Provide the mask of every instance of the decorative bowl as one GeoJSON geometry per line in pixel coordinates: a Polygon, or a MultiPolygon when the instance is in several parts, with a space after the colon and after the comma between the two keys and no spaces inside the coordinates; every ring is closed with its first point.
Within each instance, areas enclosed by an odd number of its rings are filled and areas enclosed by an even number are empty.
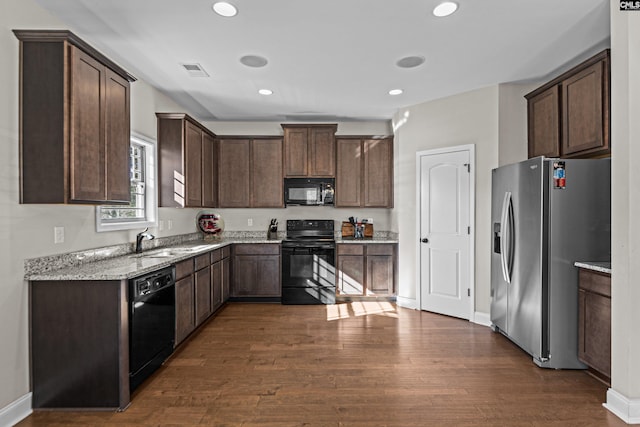
{"type": "Polygon", "coordinates": [[[207,210],[199,211],[196,217],[196,224],[198,228],[205,236],[214,236],[219,237],[224,230],[224,221],[221,215],[213,211],[207,210]]]}

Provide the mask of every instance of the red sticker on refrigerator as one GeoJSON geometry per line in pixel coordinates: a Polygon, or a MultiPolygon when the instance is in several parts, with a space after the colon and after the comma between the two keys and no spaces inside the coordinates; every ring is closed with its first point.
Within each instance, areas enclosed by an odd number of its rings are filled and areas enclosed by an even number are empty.
{"type": "Polygon", "coordinates": [[[553,171],[554,189],[564,189],[566,185],[566,180],[565,161],[553,161],[553,171]]]}

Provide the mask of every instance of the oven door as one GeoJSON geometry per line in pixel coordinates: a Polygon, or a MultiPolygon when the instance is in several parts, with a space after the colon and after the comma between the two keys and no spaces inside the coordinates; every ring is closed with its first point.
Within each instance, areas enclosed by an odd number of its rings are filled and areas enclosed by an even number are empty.
{"type": "Polygon", "coordinates": [[[321,244],[308,243],[304,244],[292,244],[282,243],[282,291],[281,298],[282,304],[335,304],[335,244],[321,244]]]}

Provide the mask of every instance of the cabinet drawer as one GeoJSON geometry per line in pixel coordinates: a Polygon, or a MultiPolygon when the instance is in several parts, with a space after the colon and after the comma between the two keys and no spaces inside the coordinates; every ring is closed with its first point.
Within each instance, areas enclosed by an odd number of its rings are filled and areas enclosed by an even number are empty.
{"type": "Polygon", "coordinates": [[[222,252],[222,258],[226,258],[230,257],[231,253],[231,246],[226,246],[220,249],[222,252]]]}
{"type": "Polygon", "coordinates": [[[394,244],[367,244],[366,247],[367,255],[394,255],[394,244]]]}
{"type": "Polygon", "coordinates": [[[194,259],[190,257],[190,259],[180,262],[175,265],[176,275],[176,280],[186,277],[194,272],[194,259]]]}
{"type": "Polygon", "coordinates": [[[609,275],[589,270],[581,269],[579,271],[579,288],[592,292],[597,293],[610,298],[611,296],[611,278],[609,275]]]}
{"type": "Polygon", "coordinates": [[[195,271],[200,270],[210,265],[210,255],[211,254],[208,253],[201,255],[195,257],[195,271]]]}
{"type": "Polygon", "coordinates": [[[222,258],[222,249],[218,249],[213,251],[210,253],[210,263],[213,264],[221,260],[222,258]]]}
{"type": "Polygon", "coordinates": [[[238,244],[234,246],[234,251],[236,255],[279,255],[280,251],[280,245],[276,244],[238,244]]]}
{"type": "Polygon", "coordinates": [[[364,245],[360,244],[338,244],[337,247],[337,253],[340,255],[364,255],[364,245]]]}

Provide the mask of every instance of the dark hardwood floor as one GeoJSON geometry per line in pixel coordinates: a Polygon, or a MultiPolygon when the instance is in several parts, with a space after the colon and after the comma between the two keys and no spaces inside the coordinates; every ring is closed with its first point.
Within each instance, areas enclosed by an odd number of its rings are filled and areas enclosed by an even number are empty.
{"type": "Polygon", "coordinates": [[[548,370],[535,367],[530,357],[505,338],[486,327],[440,315],[400,308],[388,303],[354,303],[331,306],[284,306],[277,304],[229,304],[191,337],[154,376],[134,394],[130,407],[122,413],[94,412],[37,412],[21,422],[18,426],[149,426],[153,425],[282,426],[625,426],[623,422],[603,408],[607,387],[582,371],[548,370]]]}

